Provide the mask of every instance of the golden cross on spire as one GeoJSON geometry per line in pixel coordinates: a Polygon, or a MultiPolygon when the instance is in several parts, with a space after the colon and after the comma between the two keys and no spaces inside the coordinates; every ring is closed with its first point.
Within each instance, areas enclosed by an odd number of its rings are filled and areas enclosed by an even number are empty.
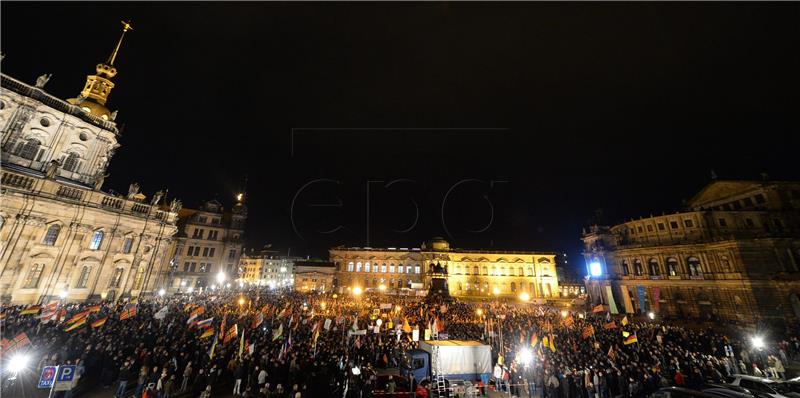
{"type": "Polygon", "coordinates": [[[118,53],[125,34],[129,30],[133,30],[132,26],[130,21],[121,21],[123,26],[123,30],[114,50],[107,61],[107,65],[112,66],[118,53]]]}

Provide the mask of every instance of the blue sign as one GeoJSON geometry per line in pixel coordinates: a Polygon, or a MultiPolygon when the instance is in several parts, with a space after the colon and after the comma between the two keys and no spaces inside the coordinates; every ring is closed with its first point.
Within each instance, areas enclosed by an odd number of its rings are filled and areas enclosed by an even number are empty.
{"type": "Polygon", "coordinates": [[[57,391],[69,390],[72,389],[77,367],[76,365],[63,365],[58,367],[58,371],[55,378],[54,390],[57,391]]]}
{"type": "Polygon", "coordinates": [[[45,366],[42,370],[41,376],[38,384],[38,388],[51,388],[54,382],[57,369],[57,366],[45,366]]]}

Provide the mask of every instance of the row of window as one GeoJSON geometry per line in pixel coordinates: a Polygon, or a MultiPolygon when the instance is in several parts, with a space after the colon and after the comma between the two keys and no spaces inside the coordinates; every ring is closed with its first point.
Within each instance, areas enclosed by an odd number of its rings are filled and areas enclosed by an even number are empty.
{"type": "MultiPolygon", "coordinates": [[[[410,265],[405,267],[401,264],[395,268],[395,264],[391,264],[387,267],[386,263],[380,266],[376,265],[378,264],[372,265],[368,262],[363,264],[363,272],[367,272],[396,273],[400,274],[405,273],[411,274],[409,273],[421,274],[421,267],[418,265],[412,266],[410,265]]],[[[362,263],[360,262],[354,263],[349,261],[347,268],[349,272],[362,272],[362,263]]]]}
{"type": "MultiPolygon", "coordinates": [[[[37,288],[40,284],[42,275],[46,265],[42,263],[34,263],[31,267],[24,280],[21,286],[26,289],[37,288]]],[[[81,271],[74,287],[79,289],[86,288],[93,267],[89,265],[83,265],[81,271]]],[[[125,268],[119,267],[114,269],[109,282],[108,288],[120,288],[125,268]]],[[[135,290],[140,288],[142,283],[145,267],[140,267],[137,272],[134,282],[133,289],[135,290]]]]}
{"type": "Polygon", "coordinates": [[[207,273],[211,271],[212,265],[211,263],[199,262],[199,272],[197,266],[198,262],[184,262],[183,272],[196,272],[207,273]]]}
{"type": "MultiPolygon", "coordinates": [[[[702,270],[700,261],[697,257],[691,256],[686,259],[689,276],[698,276],[702,274],[702,270]]],[[[672,256],[666,259],[667,272],[669,276],[678,276],[680,273],[678,260],[672,256]]],[[[655,258],[651,258],[648,262],[647,267],[647,274],[651,276],[658,276],[662,275],[661,268],[658,262],[655,258]]],[[[640,259],[635,259],[633,265],[633,275],[637,276],[641,276],[645,275],[645,269],[640,259]]],[[[623,260],[621,264],[622,273],[626,276],[631,275],[631,268],[627,260],[623,260]]],[[[725,267],[727,267],[727,259],[722,260],[726,263],[725,267]]]]}
{"type": "MultiPolygon", "coordinates": [[[[61,225],[55,224],[49,227],[42,240],[42,244],[49,246],[54,246],[56,243],[61,231],[61,225]]],[[[104,238],[104,233],[102,230],[94,231],[89,247],[90,250],[99,250],[104,238]]],[[[133,237],[126,237],[123,245],[122,252],[127,254],[131,252],[133,240],[133,237]]]]}
{"type": "MultiPolygon", "coordinates": [[[[195,239],[204,239],[205,231],[205,229],[198,228],[194,228],[192,238],[195,239]]],[[[208,234],[205,238],[205,239],[210,240],[217,240],[219,231],[217,230],[210,230],[209,229],[208,234]]]]}
{"type": "MultiPolygon", "coordinates": [[[[410,288],[413,281],[412,279],[399,279],[390,278],[388,281],[388,288],[404,288],[402,287],[410,288]]],[[[369,278],[365,278],[363,283],[365,288],[373,287],[377,288],[381,285],[386,283],[388,279],[382,278],[374,278],[370,280],[369,278]]]]}
{"type": "Polygon", "coordinates": [[[754,207],[754,202],[759,205],[767,202],[764,195],[759,193],[752,197],[745,198],[720,205],[714,207],[714,209],[719,211],[723,210],[728,211],[740,210],[744,207],[745,208],[750,208],[754,207]]]}
{"type": "MultiPolygon", "coordinates": [[[[197,218],[197,222],[202,223],[208,223],[208,218],[205,216],[198,216],[197,218]]],[[[216,217],[211,219],[211,224],[220,224],[220,218],[216,218],[216,217]]]]}
{"type": "MultiPolygon", "coordinates": [[[[191,257],[195,257],[200,256],[201,246],[188,246],[187,251],[187,256],[191,257]]],[[[214,257],[216,248],[212,247],[202,247],[202,257],[214,257]]],[[[234,254],[235,257],[235,251],[234,254]]]]}
{"type": "Polygon", "coordinates": [[[512,267],[507,268],[503,267],[498,268],[496,266],[490,269],[486,266],[482,266],[482,273],[480,267],[476,266],[472,266],[472,273],[470,273],[470,267],[465,265],[462,272],[461,266],[457,265],[453,267],[453,275],[473,275],[496,276],[535,276],[533,267],[528,267],[527,275],[523,267],[518,267],[516,270],[512,267]]]}

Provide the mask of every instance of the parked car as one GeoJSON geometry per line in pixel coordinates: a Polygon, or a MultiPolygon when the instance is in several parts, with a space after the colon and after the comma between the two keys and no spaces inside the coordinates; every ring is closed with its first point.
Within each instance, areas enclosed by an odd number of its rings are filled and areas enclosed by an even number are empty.
{"type": "Polygon", "coordinates": [[[770,379],[746,375],[736,374],[729,377],[729,384],[730,384],[742,387],[754,393],[761,393],[766,394],[773,398],[800,398],[800,394],[794,393],[786,386],[774,380],[770,379]]]}
{"type": "Polygon", "coordinates": [[[722,389],[728,390],[738,394],[744,394],[756,398],[771,398],[771,396],[763,392],[751,391],[743,387],[731,384],[723,383],[709,383],[701,386],[697,389],[704,391],[715,393],[722,395],[726,395],[725,391],[718,391],[722,389]]]}
{"type": "Polygon", "coordinates": [[[651,398],[719,398],[723,396],[707,392],[680,387],[665,387],[660,389],[651,395],[651,398]]]}

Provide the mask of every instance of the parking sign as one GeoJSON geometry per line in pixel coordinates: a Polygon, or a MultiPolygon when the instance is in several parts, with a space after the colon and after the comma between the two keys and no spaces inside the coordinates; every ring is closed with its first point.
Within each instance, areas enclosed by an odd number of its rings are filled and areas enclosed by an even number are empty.
{"type": "Polygon", "coordinates": [[[45,366],[42,370],[41,376],[38,384],[38,388],[51,388],[54,382],[57,368],[56,366],[45,366]]]}
{"type": "Polygon", "coordinates": [[[64,391],[72,389],[77,366],[75,365],[63,365],[58,367],[58,371],[56,374],[54,386],[54,391],[64,391]]]}

